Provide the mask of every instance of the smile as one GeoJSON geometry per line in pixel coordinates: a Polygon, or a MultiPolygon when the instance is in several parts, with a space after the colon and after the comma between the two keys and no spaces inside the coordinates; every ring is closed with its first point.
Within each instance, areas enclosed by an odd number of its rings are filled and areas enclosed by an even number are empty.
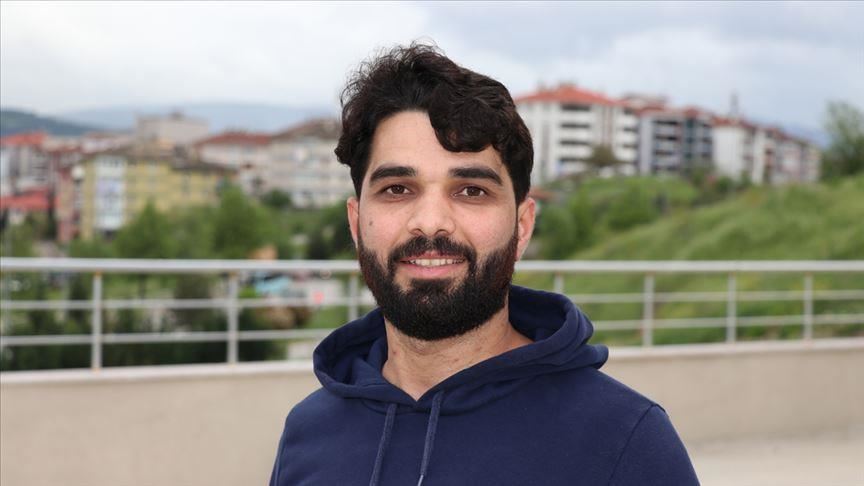
{"type": "Polygon", "coordinates": [[[461,263],[465,260],[457,259],[414,259],[412,260],[408,260],[407,263],[424,267],[436,267],[461,263]]]}

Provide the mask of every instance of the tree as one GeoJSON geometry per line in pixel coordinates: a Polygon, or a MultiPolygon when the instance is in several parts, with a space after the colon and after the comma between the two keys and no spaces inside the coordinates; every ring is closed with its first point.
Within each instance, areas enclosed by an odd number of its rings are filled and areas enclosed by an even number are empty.
{"type": "MultiPolygon", "coordinates": [[[[118,255],[123,258],[150,258],[154,259],[171,258],[174,252],[170,224],[164,216],[156,210],[150,200],[145,207],[135,218],[131,223],[123,227],[118,234],[114,243],[118,255]]],[[[145,297],[148,274],[139,274],[137,278],[139,283],[139,297],[145,297]]]]}
{"type": "Polygon", "coordinates": [[[176,245],[175,257],[179,259],[192,259],[213,258],[217,257],[213,249],[213,233],[217,208],[207,207],[189,207],[179,212],[173,216],[173,230],[172,237],[176,245]]]}
{"type": "Polygon", "coordinates": [[[0,235],[0,255],[15,257],[35,257],[34,246],[36,238],[35,231],[30,225],[23,223],[16,225],[7,227],[0,235]]]}
{"type": "Polygon", "coordinates": [[[604,169],[609,168],[615,169],[623,163],[623,162],[616,157],[611,147],[607,145],[596,145],[593,146],[591,155],[586,159],[586,163],[593,169],[593,171],[598,173],[604,169]]]}
{"type": "Polygon", "coordinates": [[[115,247],[119,256],[125,258],[171,258],[174,250],[171,235],[171,226],[167,218],[157,211],[151,202],[148,202],[144,209],[127,225],[122,228],[115,239],[115,247]]]}
{"type": "Polygon", "coordinates": [[[822,156],[822,178],[827,180],[864,172],[864,113],[856,107],[850,104],[842,102],[832,102],[828,104],[825,128],[831,139],[829,146],[822,156]]]}
{"type": "Polygon", "coordinates": [[[272,189],[261,197],[261,201],[264,205],[276,210],[284,210],[289,209],[294,205],[290,194],[277,189],[272,189]]]}
{"type": "Polygon", "coordinates": [[[608,225],[610,229],[617,231],[623,231],[635,226],[653,221],[658,215],[658,210],[649,197],[637,188],[628,191],[621,197],[617,198],[613,203],[609,210],[608,219],[608,225]]]}
{"type": "Polygon", "coordinates": [[[570,258],[575,251],[588,247],[593,243],[594,235],[594,215],[590,202],[583,192],[580,195],[570,200],[566,207],[547,207],[541,214],[540,222],[541,232],[543,236],[543,253],[546,258],[555,259],[563,259],[570,258]]]}
{"type": "Polygon", "coordinates": [[[317,225],[308,232],[309,237],[306,255],[308,259],[329,259],[353,255],[354,247],[347,218],[343,204],[335,204],[322,210],[317,225]]]}
{"type": "Polygon", "coordinates": [[[247,258],[252,251],[262,246],[266,241],[270,228],[271,223],[265,216],[261,208],[257,207],[237,188],[232,186],[222,191],[219,208],[216,213],[214,226],[213,239],[214,250],[223,258],[236,259],[247,258]]]}

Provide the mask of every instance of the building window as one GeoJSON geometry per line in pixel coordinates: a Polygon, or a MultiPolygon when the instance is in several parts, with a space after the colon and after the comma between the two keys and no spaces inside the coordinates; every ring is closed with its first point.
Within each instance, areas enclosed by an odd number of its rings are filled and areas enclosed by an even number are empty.
{"type": "Polygon", "coordinates": [[[561,105],[562,111],[572,111],[583,112],[590,111],[590,106],[588,105],[580,104],[566,103],[561,105]]]}
{"type": "Polygon", "coordinates": [[[566,146],[587,146],[590,144],[586,141],[580,140],[565,139],[560,141],[560,144],[566,146]]]}
{"type": "Polygon", "coordinates": [[[565,123],[561,123],[560,128],[565,129],[590,129],[590,124],[585,123],[563,122],[565,123]]]}

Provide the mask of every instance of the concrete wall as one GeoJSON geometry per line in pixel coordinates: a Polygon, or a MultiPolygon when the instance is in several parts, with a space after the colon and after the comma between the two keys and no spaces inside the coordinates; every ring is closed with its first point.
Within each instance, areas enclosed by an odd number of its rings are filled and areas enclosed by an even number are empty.
{"type": "MultiPolygon", "coordinates": [[[[290,407],[318,386],[308,363],[289,363],[228,366],[195,366],[104,370],[99,373],[80,371],[3,374],[0,381],[0,483],[4,486],[57,484],[70,485],[238,485],[267,484],[283,419],[290,407]]],[[[662,404],[687,443],[712,439],[795,434],[846,428],[864,423],[864,338],[838,341],[670,347],[649,350],[615,349],[605,371],[662,404]]]]}

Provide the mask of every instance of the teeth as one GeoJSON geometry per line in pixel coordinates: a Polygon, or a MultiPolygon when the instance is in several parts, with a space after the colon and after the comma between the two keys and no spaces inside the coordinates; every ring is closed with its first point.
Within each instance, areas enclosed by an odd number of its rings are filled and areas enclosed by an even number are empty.
{"type": "Polygon", "coordinates": [[[410,260],[410,263],[416,265],[425,267],[429,267],[447,265],[453,264],[461,262],[461,260],[451,259],[417,259],[415,260],[410,260]]]}

